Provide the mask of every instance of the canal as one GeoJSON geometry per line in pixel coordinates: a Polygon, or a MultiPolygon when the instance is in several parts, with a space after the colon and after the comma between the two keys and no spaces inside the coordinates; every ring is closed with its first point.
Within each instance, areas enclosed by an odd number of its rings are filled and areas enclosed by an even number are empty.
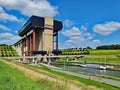
{"type": "Polygon", "coordinates": [[[75,71],[88,73],[92,74],[96,74],[104,76],[110,76],[120,78],[120,71],[107,70],[103,70],[91,68],[82,67],[76,66],[67,66],[61,65],[57,65],[57,67],[63,68],[68,70],[72,70],[75,71]]]}

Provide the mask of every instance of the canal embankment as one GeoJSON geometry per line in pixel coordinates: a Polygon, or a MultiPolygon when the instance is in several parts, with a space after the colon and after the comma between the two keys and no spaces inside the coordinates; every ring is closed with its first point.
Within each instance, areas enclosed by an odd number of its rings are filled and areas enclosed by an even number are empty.
{"type": "MultiPolygon", "coordinates": [[[[88,68],[94,68],[96,67],[92,67],[92,65],[97,65],[106,66],[107,68],[105,69],[115,71],[120,71],[120,64],[118,63],[119,64],[115,63],[108,63],[106,64],[102,62],[88,62],[85,64],[89,64],[90,65],[91,64],[91,67],[88,68]]],[[[78,66],[78,67],[82,65],[83,63],[84,65],[84,62],[78,62],[74,61],[66,62],[68,61],[64,61],[62,62],[51,62],[52,65],[61,65],[74,66],[78,66]]],[[[98,69],[99,69],[99,68],[98,67],[98,69]]]]}
{"type": "MultiPolygon", "coordinates": [[[[120,88],[120,80],[118,80],[107,78],[102,77],[93,75],[89,75],[85,74],[77,73],[64,70],[51,65],[49,66],[45,64],[42,65],[44,65],[50,68],[51,68],[51,70],[58,72],[59,72],[69,75],[75,76],[81,78],[87,79],[90,80],[91,78],[91,80],[103,83],[108,84],[113,86],[118,87],[120,88]]],[[[71,68],[68,70],[73,70],[71,68]]]]}
{"type": "MultiPolygon", "coordinates": [[[[11,61],[13,62],[10,62],[16,64],[15,66],[19,67],[18,68],[18,70],[20,65],[23,69],[24,67],[23,72],[27,74],[24,75],[28,75],[31,76],[31,74],[33,78],[34,74],[36,75],[35,71],[36,72],[37,72],[39,77],[41,77],[42,72],[44,77],[45,76],[47,76],[45,75],[52,77],[54,79],[60,80],[59,79],[61,80],[59,81],[65,80],[65,82],[67,81],[66,80],[71,82],[71,85],[70,83],[66,83],[69,84],[72,88],[68,89],[65,90],[81,90],[79,89],[84,90],[119,90],[120,88],[115,86],[110,85],[100,82],[92,80],[89,80],[89,78],[86,79],[81,77],[73,76],[75,75],[65,74],[65,73],[52,70],[51,65],[47,65],[48,67],[41,65],[40,63],[36,64],[37,63],[32,64],[32,66],[28,64],[25,64],[11,61]],[[24,69],[27,68],[29,71],[29,69],[34,71],[35,72],[30,71],[27,73],[25,72],[28,72],[24,69]],[[74,84],[76,88],[77,87],[79,88],[77,89],[73,89],[74,84]]],[[[15,68],[17,68],[13,66],[9,63],[7,64],[15,68]]],[[[55,69],[58,70],[58,69],[59,68],[55,69]]]]}
{"type": "MultiPolygon", "coordinates": [[[[54,86],[58,84],[61,85],[63,85],[64,89],[62,90],[102,90],[102,89],[94,87],[89,86],[91,87],[84,85],[86,84],[80,83],[78,83],[74,81],[72,81],[66,78],[61,77],[52,73],[48,72],[49,70],[48,68],[40,69],[39,69],[36,67],[26,64],[19,63],[17,62],[3,60],[1,61],[8,65],[10,65],[10,67],[17,68],[15,69],[19,70],[25,74],[25,75],[34,80],[37,80],[46,79],[46,83],[48,81],[54,84],[54,86]]],[[[55,90],[59,90],[59,87],[58,89],[56,88],[55,90]]],[[[46,90],[45,88],[44,90],[46,90]]]]}

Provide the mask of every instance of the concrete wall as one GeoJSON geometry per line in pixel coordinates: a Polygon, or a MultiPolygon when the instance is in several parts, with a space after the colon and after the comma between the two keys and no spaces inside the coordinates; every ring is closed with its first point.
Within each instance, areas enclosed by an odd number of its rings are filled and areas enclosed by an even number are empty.
{"type": "Polygon", "coordinates": [[[48,51],[52,51],[53,49],[53,29],[52,31],[53,27],[53,19],[51,18],[45,17],[45,21],[44,26],[45,24],[44,28],[45,26],[42,36],[42,50],[48,51]]]}
{"type": "MultiPolygon", "coordinates": [[[[35,51],[43,51],[52,52],[53,50],[53,19],[51,18],[45,17],[44,20],[45,18],[44,23],[44,28],[33,28],[33,30],[32,30],[22,37],[22,39],[25,39],[25,42],[24,41],[21,40],[20,42],[14,44],[13,46],[21,57],[22,55],[22,42],[23,44],[26,43],[25,44],[23,47],[23,51],[26,52],[31,51],[31,50],[31,48],[29,51],[28,46],[31,46],[30,49],[31,47],[34,49],[32,49],[33,51],[37,50],[35,51]],[[28,43],[29,42],[31,42],[29,37],[26,41],[26,37],[31,35],[32,37],[32,43],[30,45],[28,43]],[[32,44],[32,46],[31,45],[32,44]]],[[[24,57],[24,54],[23,55],[24,57]]]]}
{"type": "Polygon", "coordinates": [[[42,49],[42,37],[43,29],[39,29],[37,30],[36,31],[36,35],[37,33],[36,38],[37,38],[36,41],[36,49],[37,51],[41,51],[42,49]]]}
{"type": "Polygon", "coordinates": [[[17,53],[18,51],[18,55],[21,56],[22,56],[22,51],[21,50],[22,46],[22,42],[20,41],[15,44],[11,46],[16,50],[17,53]]]}

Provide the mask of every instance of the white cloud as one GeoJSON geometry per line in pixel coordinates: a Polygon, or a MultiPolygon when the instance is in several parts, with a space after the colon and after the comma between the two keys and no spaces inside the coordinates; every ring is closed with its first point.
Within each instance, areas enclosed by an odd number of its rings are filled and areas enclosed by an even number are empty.
{"type": "Polygon", "coordinates": [[[11,29],[5,26],[0,24],[0,30],[10,31],[11,29]]]}
{"type": "Polygon", "coordinates": [[[69,28],[74,25],[74,22],[67,19],[63,22],[63,24],[64,26],[68,28],[69,28]]]}
{"type": "Polygon", "coordinates": [[[80,30],[87,30],[87,27],[83,25],[80,27],[80,30]]]}
{"type": "Polygon", "coordinates": [[[17,35],[15,35],[11,33],[1,33],[0,36],[0,44],[6,44],[10,45],[13,44],[19,40],[20,40],[20,37],[17,35]]]}
{"type": "Polygon", "coordinates": [[[2,7],[0,7],[0,21],[12,21],[19,22],[18,18],[15,16],[8,14],[4,11],[2,7]]]}
{"type": "Polygon", "coordinates": [[[74,27],[73,27],[69,30],[67,30],[61,33],[65,36],[71,37],[72,36],[77,36],[81,35],[81,33],[79,29],[80,28],[74,27]]]}
{"type": "Polygon", "coordinates": [[[58,15],[57,7],[53,6],[46,0],[0,0],[0,5],[8,9],[9,10],[16,10],[20,11],[23,15],[31,16],[31,15],[46,16],[52,17],[56,15],[57,13],[58,15]]]}
{"type": "Polygon", "coordinates": [[[94,32],[104,35],[108,35],[118,30],[120,30],[120,22],[116,22],[113,21],[109,22],[108,22],[104,24],[98,24],[94,25],[93,29],[94,31],[94,32]]]}
{"type": "Polygon", "coordinates": [[[101,42],[101,41],[96,39],[96,40],[91,41],[95,44],[100,44],[101,42]]]}
{"type": "Polygon", "coordinates": [[[64,48],[79,47],[86,47],[90,45],[92,46],[94,44],[98,44],[100,43],[97,43],[97,39],[95,43],[95,40],[92,38],[95,36],[86,31],[87,29],[87,27],[83,26],[79,27],[81,28],[76,27],[72,27],[71,29],[63,31],[62,34],[66,37],[68,38],[65,42],[64,44],[60,44],[61,47],[59,48],[64,48]],[[85,27],[85,29],[84,29],[80,27],[85,27]]]}

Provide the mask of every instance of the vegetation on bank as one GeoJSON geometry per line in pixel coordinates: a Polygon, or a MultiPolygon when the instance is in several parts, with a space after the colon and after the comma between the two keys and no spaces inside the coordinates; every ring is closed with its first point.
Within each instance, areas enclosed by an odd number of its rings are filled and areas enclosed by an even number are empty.
{"type": "Polygon", "coordinates": [[[59,50],[59,54],[62,55],[89,55],[89,51],[88,48],[71,48],[67,49],[63,49],[59,50]]]}
{"type": "Polygon", "coordinates": [[[85,57],[81,58],[80,57],[80,61],[85,61],[86,60],[88,62],[105,62],[105,59],[107,63],[120,63],[120,50],[100,50],[92,49],[88,51],[91,53],[85,57]]]}
{"type": "Polygon", "coordinates": [[[78,60],[76,61],[84,62],[84,61],[92,63],[92,62],[97,63],[105,63],[106,60],[107,64],[110,63],[116,64],[114,63],[119,64],[120,62],[120,50],[102,50],[92,49],[88,49],[89,53],[89,54],[79,58],[78,57],[73,57],[69,58],[65,57],[67,58],[63,57],[65,58],[59,58],[58,61],[62,61],[66,60],[66,62],[68,58],[68,61],[75,60],[75,58],[78,60]]]}
{"type": "Polygon", "coordinates": [[[96,49],[101,50],[120,50],[120,44],[115,44],[117,45],[107,45],[97,46],[96,49]]]}
{"type": "Polygon", "coordinates": [[[46,79],[37,80],[33,80],[29,78],[23,73],[22,72],[10,67],[11,66],[7,65],[0,61],[0,90],[65,90],[64,86],[58,83],[54,83],[49,81],[46,79]]]}
{"type": "Polygon", "coordinates": [[[40,65],[40,67],[33,66],[19,63],[16,63],[22,65],[26,67],[34,70],[37,71],[41,72],[41,71],[52,76],[53,77],[59,77],[60,78],[61,76],[62,79],[69,80],[75,82],[76,82],[84,87],[88,88],[90,89],[88,90],[91,90],[90,88],[95,88],[95,89],[91,89],[93,90],[99,90],[97,88],[100,88],[103,90],[119,90],[120,88],[118,88],[113,86],[107,85],[107,84],[94,81],[91,81],[87,79],[79,78],[78,77],[66,74],[54,71],[47,67],[42,65],[40,65]],[[98,87],[96,88],[94,87],[98,87]]]}
{"type": "MultiPolygon", "coordinates": [[[[82,61],[93,62],[105,62],[106,59],[107,63],[120,63],[120,45],[118,44],[115,45],[109,45],[97,46],[96,49],[93,49],[89,47],[85,48],[75,48],[63,49],[59,50],[60,55],[86,55],[86,56],[79,59],[79,61],[84,62],[82,61]]],[[[75,60],[73,58],[69,58],[69,60],[75,60]]],[[[66,60],[66,58],[59,58],[62,59],[66,60]]]]}

